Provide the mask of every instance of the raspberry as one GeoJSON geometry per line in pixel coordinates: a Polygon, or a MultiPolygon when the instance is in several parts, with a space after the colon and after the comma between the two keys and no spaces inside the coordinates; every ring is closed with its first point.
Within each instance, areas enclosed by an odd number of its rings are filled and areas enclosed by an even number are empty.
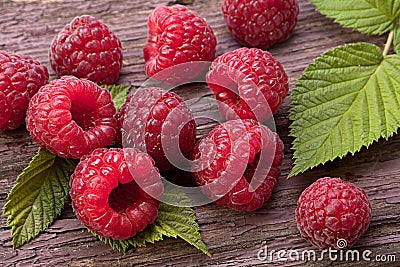
{"type": "Polygon", "coordinates": [[[315,245],[321,248],[333,248],[338,249],[349,248],[354,245],[359,238],[368,228],[371,218],[371,206],[365,191],[351,183],[344,181],[339,178],[332,178],[326,177],[319,179],[303,191],[298,201],[298,205],[296,211],[296,217],[297,225],[303,237],[315,245]]]}
{"type": "Polygon", "coordinates": [[[148,19],[149,35],[147,44],[144,49],[145,69],[147,76],[160,80],[166,80],[169,82],[176,82],[189,81],[205,70],[195,67],[189,69],[177,67],[169,71],[166,69],[183,63],[199,61],[213,61],[216,49],[216,39],[210,26],[208,26],[205,20],[192,11],[181,5],[174,5],[169,7],[163,6],[157,7],[150,15],[148,19]],[[167,70],[163,72],[160,71],[167,70]]]}
{"type": "Polygon", "coordinates": [[[206,136],[197,142],[194,148],[191,156],[192,162],[192,174],[197,184],[202,187],[203,193],[220,205],[226,206],[232,209],[239,210],[253,211],[261,207],[269,198],[276,184],[280,174],[279,166],[281,165],[283,157],[283,144],[278,135],[270,130],[265,126],[259,124],[252,120],[232,120],[220,125],[215,128],[206,136]]]}
{"type": "Polygon", "coordinates": [[[18,128],[24,121],[27,108],[31,97],[37,92],[40,87],[48,82],[49,75],[46,67],[35,60],[27,56],[22,56],[12,53],[4,51],[0,51],[0,132],[7,130],[12,130],[18,128]]]}
{"type": "Polygon", "coordinates": [[[85,15],[75,18],[68,24],[53,38],[49,54],[51,66],[58,76],[71,75],[81,78],[86,78],[94,82],[102,84],[113,84],[117,81],[122,64],[122,50],[121,43],[117,36],[104,24],[96,18],[88,15],[85,15]]]}
{"type": "Polygon", "coordinates": [[[114,140],[116,133],[116,120],[114,117],[116,110],[112,101],[110,93],[105,89],[100,87],[88,80],[81,80],[73,76],[63,76],[61,79],[55,80],[44,86],[33,96],[29,104],[26,121],[27,127],[33,140],[52,153],[65,158],[78,158],[93,151],[95,148],[104,147],[110,144],[114,140]]]}
{"type": "Polygon", "coordinates": [[[269,53],[256,48],[240,48],[224,54],[215,59],[210,70],[207,74],[206,79],[209,86],[215,95],[218,102],[221,115],[227,120],[240,118],[243,119],[254,119],[258,121],[264,121],[268,119],[277,112],[285,97],[288,91],[288,78],[282,65],[269,53]],[[268,104],[269,108],[265,108],[268,104]]]}
{"type": "Polygon", "coordinates": [[[296,0],[223,0],[221,9],[226,23],[233,36],[237,41],[245,46],[253,47],[257,47],[262,49],[266,49],[279,42],[286,40],[292,33],[296,25],[299,12],[299,6],[296,0]]]}
{"type": "Polygon", "coordinates": [[[70,184],[70,195],[72,199],[72,206],[79,220],[89,229],[104,237],[116,239],[126,239],[145,229],[147,225],[153,223],[157,216],[160,202],[156,200],[162,196],[163,187],[158,170],[154,165],[154,161],[146,154],[140,153],[133,149],[105,148],[97,148],[89,155],[83,157],[71,177],[70,184]]]}
{"type": "Polygon", "coordinates": [[[117,114],[118,125],[118,129],[121,129],[121,133],[117,135],[117,140],[125,147],[134,147],[143,152],[147,152],[155,161],[155,165],[162,171],[169,171],[175,169],[170,161],[180,165],[186,158],[177,158],[181,153],[185,156],[189,156],[195,142],[196,126],[192,115],[189,109],[181,98],[176,94],[171,91],[166,91],[160,88],[153,87],[139,89],[134,94],[130,95],[117,114]]]}

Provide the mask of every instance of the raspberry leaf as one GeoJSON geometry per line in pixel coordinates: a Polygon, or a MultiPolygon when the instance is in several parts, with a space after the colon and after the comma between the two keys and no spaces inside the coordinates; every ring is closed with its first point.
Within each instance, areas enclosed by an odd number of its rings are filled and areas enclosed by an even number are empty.
{"type": "Polygon", "coordinates": [[[351,28],[363,33],[380,35],[392,29],[397,23],[400,17],[400,0],[345,0],[347,1],[339,0],[311,0],[311,3],[314,4],[319,12],[331,18],[334,18],[336,22],[345,27],[351,28]]]}
{"type": "MultiPolygon", "coordinates": [[[[121,240],[116,240],[111,238],[107,238],[97,235],[94,231],[88,230],[90,233],[106,244],[110,245],[112,248],[124,253],[131,247],[145,247],[147,243],[153,243],[157,241],[163,240],[163,236],[169,236],[167,232],[163,228],[158,225],[157,221],[150,225],[143,231],[139,233],[134,237],[129,239],[121,240]]],[[[161,210],[161,205],[160,208],[161,210]]]]}
{"type": "Polygon", "coordinates": [[[309,169],[337,158],[341,158],[349,153],[353,154],[358,151],[364,146],[368,147],[373,142],[381,138],[387,139],[395,133],[400,125],[400,94],[400,56],[396,55],[383,56],[382,52],[376,45],[365,43],[358,43],[338,47],[325,53],[308,66],[292,92],[292,100],[289,117],[292,121],[290,135],[294,137],[293,145],[295,164],[289,176],[296,175],[309,169]]]}
{"type": "Polygon", "coordinates": [[[117,112],[119,110],[123,103],[124,103],[131,88],[131,85],[101,85],[101,87],[106,89],[111,93],[112,99],[116,108],[117,112]]]}
{"type": "Polygon", "coordinates": [[[166,232],[167,236],[176,238],[179,237],[195,247],[207,255],[211,256],[206,246],[202,240],[200,232],[200,228],[197,222],[195,213],[193,209],[194,208],[190,208],[191,202],[189,198],[182,192],[178,192],[175,190],[171,190],[166,192],[163,196],[170,198],[169,203],[179,203],[178,206],[174,206],[163,203],[161,203],[159,213],[156,221],[166,232]]]}
{"type": "Polygon", "coordinates": [[[396,25],[394,32],[394,49],[395,53],[400,54],[400,25],[396,25]]]}
{"type": "Polygon", "coordinates": [[[113,248],[125,253],[130,247],[144,247],[148,243],[153,243],[157,241],[163,240],[163,237],[171,237],[175,238],[179,237],[195,247],[207,255],[211,256],[206,246],[202,240],[200,232],[200,228],[196,220],[194,209],[189,207],[191,203],[190,200],[185,193],[175,190],[165,190],[163,198],[169,198],[168,203],[178,203],[180,206],[173,206],[165,203],[161,203],[158,213],[158,216],[153,224],[148,226],[145,230],[139,233],[135,237],[124,240],[116,240],[109,238],[105,238],[98,235],[91,231],[90,232],[99,239],[113,248]]]}
{"type": "Polygon", "coordinates": [[[10,192],[7,198],[7,202],[3,208],[5,216],[8,216],[7,223],[11,228],[13,247],[17,248],[30,240],[46,229],[56,218],[60,214],[69,191],[69,177],[76,165],[73,161],[56,156],[44,149],[40,148],[28,166],[18,177],[15,185],[10,192]]]}

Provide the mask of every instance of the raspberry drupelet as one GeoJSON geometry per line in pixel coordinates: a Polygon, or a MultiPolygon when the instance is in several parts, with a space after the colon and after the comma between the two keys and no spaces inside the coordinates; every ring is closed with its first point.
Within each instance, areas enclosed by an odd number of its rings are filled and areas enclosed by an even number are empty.
{"type": "Polygon", "coordinates": [[[153,223],[157,216],[161,198],[163,191],[163,186],[158,169],[154,166],[154,162],[148,154],[138,152],[134,149],[107,148],[98,148],[90,154],[83,157],[71,177],[70,184],[70,194],[72,201],[72,206],[79,220],[89,229],[102,237],[117,239],[126,239],[134,236],[145,229],[147,225],[153,223]]]}
{"type": "Polygon", "coordinates": [[[40,87],[47,83],[49,78],[49,74],[46,67],[30,57],[18,55],[17,54],[0,50],[0,132],[7,130],[14,130],[24,123],[27,109],[31,97],[38,91],[40,87]]]}
{"type": "Polygon", "coordinates": [[[96,83],[103,84],[114,84],[118,79],[123,57],[121,43],[117,36],[103,23],[96,18],[88,15],[84,15],[75,18],[68,24],[53,38],[49,52],[51,66],[58,76],[71,75],[81,78],[86,78],[96,83]]]}
{"type": "Polygon", "coordinates": [[[155,87],[139,89],[129,96],[121,108],[117,115],[118,127],[120,131],[117,136],[117,141],[124,147],[134,147],[143,152],[147,152],[155,160],[155,164],[161,172],[174,170],[176,166],[182,164],[189,155],[195,143],[196,125],[191,112],[183,100],[174,92],[155,87]]]}
{"type": "Polygon", "coordinates": [[[144,49],[145,71],[148,77],[158,80],[163,80],[169,83],[187,82],[205,71],[204,64],[189,66],[180,64],[184,63],[200,61],[206,61],[210,62],[214,59],[216,50],[216,38],[211,27],[207,24],[205,20],[186,7],[181,5],[174,5],[169,7],[165,6],[157,7],[150,15],[148,19],[148,24],[149,32],[148,41],[144,49]]]}
{"type": "Polygon", "coordinates": [[[62,78],[55,80],[44,86],[33,96],[29,104],[26,120],[27,128],[33,140],[52,153],[65,158],[74,158],[78,159],[84,155],[90,153],[95,149],[110,145],[115,138],[116,134],[116,127],[117,123],[114,117],[116,110],[109,91],[88,80],[82,80],[72,76],[63,76],[62,78]]]}
{"type": "Polygon", "coordinates": [[[296,211],[296,221],[301,234],[304,238],[320,248],[324,249],[328,248],[343,249],[347,249],[354,245],[360,237],[368,228],[371,218],[371,205],[364,190],[349,182],[344,181],[339,178],[324,177],[319,179],[303,191],[298,201],[298,205],[296,211]]]}
{"type": "Polygon", "coordinates": [[[252,120],[231,120],[220,125],[215,128],[206,136],[198,141],[195,146],[191,155],[192,165],[192,173],[196,182],[201,188],[203,193],[220,205],[226,206],[232,209],[237,210],[253,211],[261,207],[270,197],[280,175],[280,167],[283,157],[283,144],[278,135],[265,126],[258,123],[252,120]]]}
{"type": "Polygon", "coordinates": [[[233,36],[237,41],[245,46],[266,49],[277,43],[284,41],[292,34],[297,23],[297,19],[299,12],[299,6],[296,0],[223,0],[221,7],[227,27],[231,32],[233,36]]]}
{"type": "Polygon", "coordinates": [[[288,77],[281,63],[277,60],[268,52],[255,48],[241,48],[228,52],[220,56],[214,60],[211,66],[211,70],[207,73],[206,78],[208,85],[215,95],[222,117],[227,120],[236,119],[252,119],[263,122],[272,117],[279,109],[289,89],[288,82],[288,77]]]}

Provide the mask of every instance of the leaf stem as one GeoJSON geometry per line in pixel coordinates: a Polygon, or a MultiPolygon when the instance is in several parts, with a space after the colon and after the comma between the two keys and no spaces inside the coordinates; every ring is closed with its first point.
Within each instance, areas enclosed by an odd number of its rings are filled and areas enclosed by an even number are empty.
{"type": "Polygon", "coordinates": [[[394,35],[394,30],[391,30],[388,36],[387,41],[384,48],[383,52],[383,56],[386,56],[388,53],[393,41],[394,35]]]}

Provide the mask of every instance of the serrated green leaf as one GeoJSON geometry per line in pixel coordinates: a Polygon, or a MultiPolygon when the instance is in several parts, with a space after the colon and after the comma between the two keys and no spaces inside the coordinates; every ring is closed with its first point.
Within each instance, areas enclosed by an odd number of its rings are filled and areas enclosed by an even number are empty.
{"type": "Polygon", "coordinates": [[[46,229],[56,218],[60,214],[69,191],[69,176],[75,166],[74,162],[70,160],[61,158],[48,152],[47,150],[40,148],[28,166],[18,177],[15,185],[10,192],[7,198],[7,202],[3,208],[5,216],[8,216],[7,223],[11,228],[13,247],[17,248],[30,240],[46,229]]]}
{"type": "Polygon", "coordinates": [[[179,237],[195,247],[207,255],[211,256],[206,246],[202,240],[200,233],[200,228],[196,220],[196,216],[194,211],[192,208],[182,207],[173,206],[165,204],[162,212],[158,215],[157,221],[162,228],[167,232],[169,236],[174,237],[179,237]]]}
{"type": "Polygon", "coordinates": [[[395,29],[394,30],[394,41],[393,39],[394,48],[395,54],[396,52],[399,56],[400,54],[400,25],[396,25],[395,29]]]}
{"type": "MultiPolygon", "coordinates": [[[[157,220],[153,224],[148,226],[144,231],[140,232],[134,237],[129,239],[121,240],[117,240],[110,238],[106,238],[98,235],[94,232],[90,230],[88,231],[93,235],[106,244],[110,245],[112,248],[124,253],[131,247],[145,247],[147,243],[153,243],[157,241],[163,240],[163,236],[169,237],[168,233],[157,224],[157,220]]],[[[160,205],[160,210],[162,207],[160,205]]]]}
{"type": "Polygon", "coordinates": [[[319,12],[333,19],[340,24],[345,27],[351,28],[360,32],[368,34],[375,34],[380,35],[392,29],[397,23],[400,17],[400,0],[311,0],[311,3],[314,4],[319,12]]]}
{"type": "Polygon", "coordinates": [[[316,166],[358,151],[364,146],[368,146],[380,138],[387,138],[393,135],[400,125],[400,72],[400,56],[394,55],[383,57],[381,50],[376,45],[365,43],[359,43],[338,47],[325,53],[308,66],[296,85],[291,95],[292,99],[289,117],[292,121],[290,135],[294,137],[293,145],[295,164],[289,176],[298,174],[316,166]]]}
{"type": "Polygon", "coordinates": [[[131,88],[131,85],[102,85],[100,86],[106,89],[111,93],[112,99],[117,110],[118,111],[122,105],[124,103],[131,88]]]}
{"type": "Polygon", "coordinates": [[[181,238],[207,255],[211,256],[206,246],[202,240],[200,232],[200,228],[196,220],[196,216],[193,208],[188,207],[190,204],[190,199],[182,192],[175,190],[166,190],[163,199],[168,198],[168,202],[172,203],[183,204],[176,207],[165,203],[161,203],[156,220],[153,224],[148,226],[145,230],[139,233],[135,237],[124,240],[116,240],[99,236],[90,230],[91,233],[105,243],[109,245],[114,249],[124,252],[131,246],[134,247],[139,247],[146,246],[146,243],[153,243],[162,240],[164,236],[166,237],[181,238]]]}

